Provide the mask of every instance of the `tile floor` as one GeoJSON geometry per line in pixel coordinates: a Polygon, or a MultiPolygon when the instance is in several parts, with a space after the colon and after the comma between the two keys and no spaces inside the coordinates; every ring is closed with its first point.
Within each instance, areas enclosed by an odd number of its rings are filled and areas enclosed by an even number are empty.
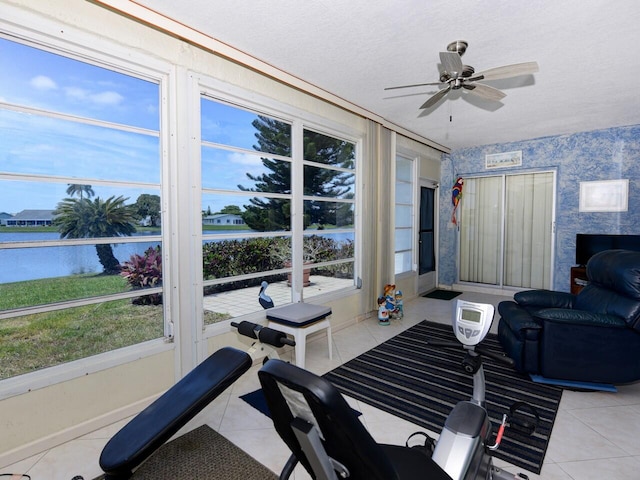
{"type": "MultiPolygon", "coordinates": [[[[618,393],[564,392],[542,471],[539,476],[526,472],[530,479],[561,480],[589,480],[593,479],[636,480],[640,477],[640,384],[619,387],[618,393]]],[[[203,423],[207,423],[275,472],[279,472],[290,454],[275,432],[269,419],[237,397],[260,387],[256,373],[260,366],[255,366],[183,429],[183,433],[203,423]]],[[[313,339],[307,347],[307,368],[319,374],[323,374],[425,318],[436,321],[449,323],[452,302],[419,298],[405,304],[405,318],[386,327],[378,326],[375,318],[361,322],[333,333],[334,353],[332,362],[328,358],[325,337],[313,339]]],[[[89,480],[100,474],[98,459],[104,444],[126,422],[123,421],[13,465],[1,467],[0,473],[28,473],[33,480],[70,480],[78,474],[89,480]]],[[[403,444],[408,435],[421,428],[352,399],[353,406],[363,413],[362,420],[376,439],[381,442],[403,444]]],[[[465,292],[460,299],[497,303],[505,298],[465,292]]],[[[309,478],[305,471],[297,469],[294,480],[301,480],[309,478]]],[[[515,472],[519,470],[499,461],[498,465],[515,472]]]]}

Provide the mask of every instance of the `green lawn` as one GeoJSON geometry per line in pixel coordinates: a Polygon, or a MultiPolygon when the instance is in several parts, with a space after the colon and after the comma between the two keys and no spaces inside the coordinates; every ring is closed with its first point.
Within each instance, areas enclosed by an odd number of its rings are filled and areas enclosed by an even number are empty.
{"type": "MultiPolygon", "coordinates": [[[[142,342],[163,336],[163,306],[133,305],[130,299],[125,299],[0,320],[0,379],[7,378],[142,342]]],[[[5,284],[0,284],[0,311],[26,306],[53,303],[66,300],[84,298],[130,290],[125,280],[117,275],[103,275],[90,274],[5,284]]],[[[229,318],[226,314],[205,312],[205,324],[211,324],[229,318]]]]}
{"type": "Polygon", "coordinates": [[[130,290],[125,279],[118,275],[104,275],[92,273],[70,276],[0,284],[0,311],[29,306],[39,305],[63,301],[97,296],[118,293],[130,290]]]}

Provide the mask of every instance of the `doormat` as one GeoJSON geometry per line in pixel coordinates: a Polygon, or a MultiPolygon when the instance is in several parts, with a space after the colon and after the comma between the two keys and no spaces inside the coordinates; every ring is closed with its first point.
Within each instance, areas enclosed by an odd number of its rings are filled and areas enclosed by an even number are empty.
{"type": "Polygon", "coordinates": [[[462,294],[461,292],[450,290],[437,289],[424,295],[422,297],[444,300],[450,300],[462,294]]]}

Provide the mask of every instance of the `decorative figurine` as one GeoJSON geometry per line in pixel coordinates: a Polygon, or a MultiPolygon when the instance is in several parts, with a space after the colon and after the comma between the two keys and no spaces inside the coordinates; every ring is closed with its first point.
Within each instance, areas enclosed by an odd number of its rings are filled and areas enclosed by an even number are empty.
{"type": "Polygon", "coordinates": [[[452,202],[453,208],[451,220],[453,224],[457,225],[456,211],[458,207],[460,201],[462,197],[462,193],[464,182],[463,177],[458,177],[452,189],[452,202]]]}
{"type": "Polygon", "coordinates": [[[389,317],[389,312],[386,307],[386,299],[384,296],[380,296],[377,301],[378,305],[378,315],[379,325],[385,326],[390,324],[389,317]]]}
{"type": "Polygon", "coordinates": [[[395,295],[395,306],[396,304],[395,313],[396,318],[401,319],[404,317],[403,304],[403,296],[402,291],[398,290],[396,290],[395,295]]]}
{"type": "Polygon", "coordinates": [[[261,284],[261,286],[259,294],[259,302],[261,306],[265,309],[273,308],[274,307],[274,303],[271,298],[271,297],[266,294],[266,290],[268,286],[268,282],[264,281],[261,284]]]}
{"type": "Polygon", "coordinates": [[[396,309],[395,300],[395,284],[387,284],[384,288],[384,295],[386,302],[386,307],[389,312],[391,319],[391,313],[396,309]]]}

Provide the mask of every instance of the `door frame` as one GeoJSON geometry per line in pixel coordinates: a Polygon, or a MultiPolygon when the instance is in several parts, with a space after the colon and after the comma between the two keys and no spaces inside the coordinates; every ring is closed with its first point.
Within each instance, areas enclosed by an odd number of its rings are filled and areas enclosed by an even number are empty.
{"type": "Polygon", "coordinates": [[[416,273],[416,291],[419,296],[432,290],[438,287],[439,244],[439,184],[437,181],[422,177],[420,177],[417,182],[416,197],[417,213],[415,216],[415,223],[414,227],[415,235],[415,255],[416,263],[415,267],[416,273]],[[420,252],[419,244],[420,238],[420,214],[421,210],[420,205],[421,194],[422,188],[434,189],[434,203],[433,207],[434,211],[434,244],[435,270],[421,275],[419,274],[420,252]]]}

